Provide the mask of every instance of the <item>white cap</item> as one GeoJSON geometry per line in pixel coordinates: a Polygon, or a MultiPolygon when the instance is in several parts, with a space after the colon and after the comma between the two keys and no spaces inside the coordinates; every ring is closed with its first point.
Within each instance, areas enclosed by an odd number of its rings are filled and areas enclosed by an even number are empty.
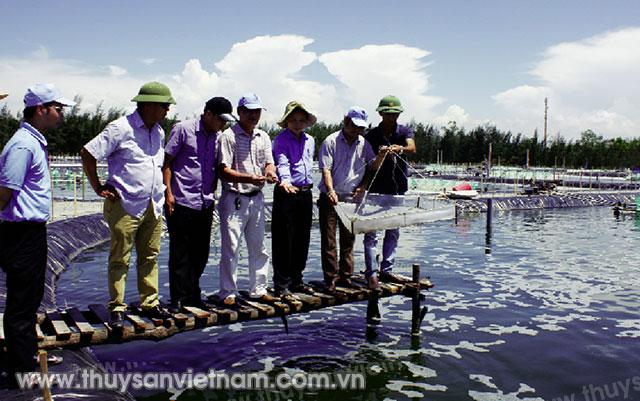
{"type": "Polygon", "coordinates": [[[76,103],[63,97],[58,88],[53,84],[37,84],[27,89],[27,92],[24,96],[24,101],[25,107],[30,107],[52,102],[57,102],[64,106],[74,106],[76,103]]]}
{"type": "Polygon", "coordinates": [[[267,110],[262,106],[260,97],[254,93],[247,93],[240,98],[238,103],[238,107],[244,107],[248,109],[260,109],[267,110]]]}
{"type": "Polygon", "coordinates": [[[357,126],[362,127],[367,127],[368,125],[367,120],[368,116],[366,111],[362,108],[357,106],[353,106],[347,111],[346,117],[350,118],[353,123],[357,126]]]}

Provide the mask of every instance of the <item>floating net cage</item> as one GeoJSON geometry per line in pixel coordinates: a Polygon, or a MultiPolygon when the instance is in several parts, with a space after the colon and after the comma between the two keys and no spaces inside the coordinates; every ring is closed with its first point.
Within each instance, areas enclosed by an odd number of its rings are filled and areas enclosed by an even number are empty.
{"type": "Polygon", "coordinates": [[[417,195],[396,195],[368,194],[359,202],[339,202],[335,208],[339,218],[351,233],[357,234],[388,229],[392,229],[444,220],[455,219],[455,207],[453,203],[417,195]]]}

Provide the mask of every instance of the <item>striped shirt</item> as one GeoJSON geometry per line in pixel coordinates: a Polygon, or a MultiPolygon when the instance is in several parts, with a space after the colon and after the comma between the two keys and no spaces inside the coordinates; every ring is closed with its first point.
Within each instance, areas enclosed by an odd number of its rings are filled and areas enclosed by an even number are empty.
{"type": "MultiPolygon", "coordinates": [[[[270,138],[266,132],[259,129],[255,128],[252,136],[247,133],[241,128],[239,124],[235,124],[230,128],[224,131],[219,138],[219,151],[218,156],[219,164],[226,166],[240,173],[260,175],[264,175],[264,170],[267,165],[274,163],[270,138]]],[[[248,193],[261,190],[264,185],[259,186],[249,183],[240,183],[230,182],[222,179],[222,190],[243,193],[248,193]]]]}

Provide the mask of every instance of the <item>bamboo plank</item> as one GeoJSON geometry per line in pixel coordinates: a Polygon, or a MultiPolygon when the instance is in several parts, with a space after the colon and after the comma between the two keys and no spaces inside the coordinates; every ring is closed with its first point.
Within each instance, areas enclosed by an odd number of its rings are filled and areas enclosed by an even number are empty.
{"type": "Polygon", "coordinates": [[[36,324],[36,333],[38,341],[44,340],[45,338],[45,336],[39,324],[36,324]]]}
{"type": "Polygon", "coordinates": [[[46,319],[45,324],[53,329],[57,339],[68,339],[71,335],[71,330],[63,320],[59,312],[54,311],[45,313],[46,319]]]}
{"type": "Polygon", "coordinates": [[[228,323],[235,323],[238,319],[238,315],[237,311],[230,309],[226,307],[215,307],[211,309],[215,314],[218,318],[218,322],[223,324],[228,323]]]}
{"type": "Polygon", "coordinates": [[[173,321],[168,319],[165,322],[165,319],[155,318],[151,318],[143,317],[144,313],[139,304],[135,303],[129,306],[132,312],[145,322],[149,321],[150,322],[156,327],[165,325],[165,324],[170,327],[173,321]]]}
{"type": "Polygon", "coordinates": [[[139,316],[131,313],[125,313],[125,318],[132,323],[136,331],[142,332],[151,330],[156,327],[154,323],[150,321],[147,321],[139,316]]]}
{"type": "Polygon", "coordinates": [[[197,319],[204,320],[208,320],[208,319],[211,314],[211,312],[203,310],[194,306],[184,306],[183,309],[193,314],[196,318],[197,319]]]}
{"type": "Polygon", "coordinates": [[[336,286],[336,292],[341,292],[346,294],[348,298],[349,301],[359,301],[365,299],[365,292],[361,290],[356,288],[340,286],[336,286]]]}
{"type": "Polygon", "coordinates": [[[82,335],[91,336],[95,331],[94,327],[88,322],[79,309],[74,307],[66,309],[67,322],[71,325],[72,323],[79,331],[82,335]]]}
{"type": "Polygon", "coordinates": [[[298,297],[303,304],[303,308],[306,310],[312,310],[320,308],[322,305],[322,300],[320,297],[299,292],[293,294],[298,297]]]}
{"type": "Polygon", "coordinates": [[[336,304],[336,300],[333,296],[320,292],[317,291],[313,293],[313,296],[319,298],[321,302],[321,307],[327,307],[332,306],[336,304]]]}
{"type": "MultiPolygon", "coordinates": [[[[326,290],[325,285],[323,281],[312,281],[308,284],[318,293],[325,294],[325,296],[333,298],[333,303],[330,305],[338,305],[349,301],[349,296],[344,292],[340,291],[336,291],[333,293],[327,293],[326,290]]],[[[326,303],[326,298],[325,301],[326,303]]]]}
{"type": "Polygon", "coordinates": [[[236,305],[229,307],[234,310],[238,313],[238,321],[254,320],[259,317],[259,311],[256,309],[247,305],[243,305],[239,302],[236,302],[236,305]]]}
{"type": "Polygon", "coordinates": [[[94,315],[97,321],[102,323],[106,327],[108,331],[109,337],[113,337],[119,339],[127,338],[135,331],[133,326],[130,322],[126,320],[123,322],[123,326],[122,330],[116,330],[109,324],[110,320],[110,313],[104,305],[100,304],[90,304],[88,308],[94,315]]]}
{"type": "MultiPolygon", "coordinates": [[[[281,301],[275,301],[269,302],[261,300],[259,302],[270,306],[274,308],[276,316],[286,315],[292,313],[292,308],[288,304],[281,301]]],[[[245,299],[249,299],[253,301],[258,301],[251,299],[248,292],[244,291],[240,291],[240,293],[245,299]]]]}
{"type": "Polygon", "coordinates": [[[299,312],[303,309],[304,305],[303,302],[296,300],[289,301],[281,300],[279,301],[275,301],[274,304],[279,304],[288,306],[290,311],[288,312],[291,313],[299,312]]]}
{"type": "Polygon", "coordinates": [[[251,307],[256,309],[259,313],[259,318],[266,318],[274,316],[276,312],[275,308],[269,305],[248,299],[244,298],[240,298],[240,302],[241,302],[251,307]]]}
{"type": "Polygon", "coordinates": [[[420,285],[422,289],[429,289],[434,287],[434,285],[429,278],[422,278],[420,281],[420,285]]]}

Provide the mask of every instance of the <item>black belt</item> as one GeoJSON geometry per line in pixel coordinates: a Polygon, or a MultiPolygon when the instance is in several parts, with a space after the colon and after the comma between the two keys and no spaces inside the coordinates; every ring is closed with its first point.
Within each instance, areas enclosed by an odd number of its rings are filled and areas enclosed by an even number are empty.
{"type": "Polygon", "coordinates": [[[312,184],[308,184],[310,185],[306,185],[300,186],[294,185],[294,187],[298,189],[298,190],[303,192],[312,190],[313,186],[312,184]]]}
{"type": "Polygon", "coordinates": [[[230,191],[232,190],[228,191],[228,192],[238,195],[249,197],[254,197],[262,192],[260,191],[262,190],[257,190],[246,193],[236,192],[238,191],[230,191]]]}
{"type": "Polygon", "coordinates": [[[0,220],[0,224],[10,226],[12,225],[17,226],[19,225],[36,227],[37,226],[46,226],[46,222],[34,221],[12,221],[0,220]]]}

